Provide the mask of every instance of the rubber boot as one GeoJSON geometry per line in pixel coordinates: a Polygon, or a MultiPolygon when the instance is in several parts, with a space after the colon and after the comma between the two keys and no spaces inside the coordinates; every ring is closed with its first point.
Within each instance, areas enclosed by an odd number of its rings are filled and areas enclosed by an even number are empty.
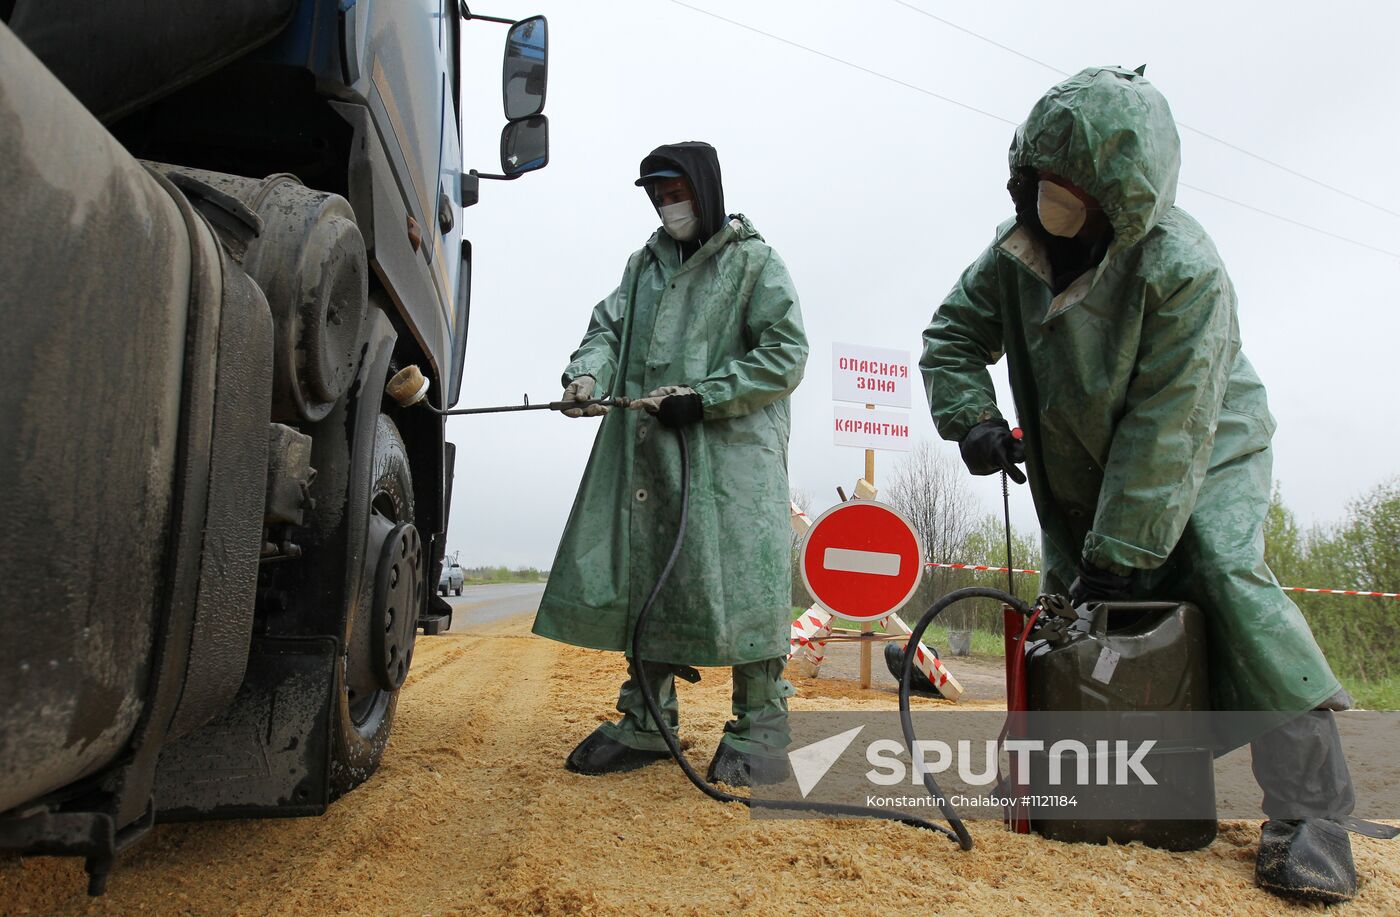
{"type": "Polygon", "coordinates": [[[1264,823],[1256,863],[1256,884],[1281,897],[1298,901],[1336,903],[1348,900],[1355,895],[1357,883],[1348,829],[1341,823],[1354,809],[1354,793],[1333,714],[1328,710],[1317,710],[1300,715],[1258,738],[1251,745],[1252,767],[1264,795],[1263,808],[1269,820],[1264,823]]]}
{"type": "Polygon", "coordinates": [[[724,725],[724,734],[707,771],[707,780],[740,787],[778,783],[789,774],[786,750],[790,742],[787,701],[796,691],[783,676],[785,661],[779,657],[734,666],[731,705],[734,718],[724,725]]]}
{"type": "Polygon", "coordinates": [[[1350,900],[1356,893],[1357,882],[1348,829],[1340,823],[1325,819],[1282,820],[1272,819],[1264,823],[1256,862],[1256,881],[1259,886],[1281,897],[1299,901],[1332,904],[1350,900]]]}
{"type": "Polygon", "coordinates": [[[707,769],[706,780],[711,783],[722,783],[735,787],[747,787],[776,784],[785,780],[791,771],[786,756],[775,756],[740,752],[725,741],[721,741],[707,769]]]}
{"type": "MultiPolygon", "coordinates": [[[[629,676],[620,689],[617,710],[623,715],[619,720],[602,724],[570,753],[565,763],[566,768],[577,773],[593,775],[630,771],[654,762],[668,759],[670,755],[661,731],[647,711],[635,662],[629,660],[629,676]]],[[[660,663],[644,662],[648,679],[659,700],[659,705],[670,729],[675,731],[678,721],[678,704],[674,686],[675,667],[660,663]]]]}
{"type": "MultiPolygon", "coordinates": [[[[900,683],[905,654],[905,645],[895,642],[887,642],[884,649],[884,655],[886,666],[897,683],[900,683]]],[[[912,693],[919,693],[938,698],[944,697],[926,675],[918,667],[914,667],[911,673],[910,688],[912,693]]],[[[929,647],[930,651],[934,653],[935,658],[939,658],[936,651],[929,647]]]]}
{"type": "Polygon", "coordinates": [[[669,751],[656,751],[632,748],[614,740],[607,735],[602,725],[577,746],[566,759],[565,768],[573,772],[593,776],[631,771],[655,762],[670,759],[669,751]]]}

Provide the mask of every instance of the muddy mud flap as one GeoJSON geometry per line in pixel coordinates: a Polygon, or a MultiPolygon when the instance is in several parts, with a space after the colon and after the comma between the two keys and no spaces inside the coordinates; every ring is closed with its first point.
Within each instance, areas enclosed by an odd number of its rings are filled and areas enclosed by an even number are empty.
{"type": "Polygon", "coordinates": [[[331,636],[311,637],[261,637],[254,640],[245,681],[232,705],[220,716],[161,751],[155,787],[156,817],[161,822],[197,819],[321,815],[328,803],[329,730],[331,721],[333,668],[341,643],[331,636]]]}

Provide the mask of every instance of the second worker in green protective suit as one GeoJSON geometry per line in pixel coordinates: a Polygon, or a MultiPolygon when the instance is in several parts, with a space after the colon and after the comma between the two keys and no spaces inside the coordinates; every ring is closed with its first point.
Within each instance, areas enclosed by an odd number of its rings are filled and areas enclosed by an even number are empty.
{"type": "MultiPolygon", "coordinates": [[[[1209,235],[1174,203],[1180,159],[1178,133],[1164,97],[1137,71],[1092,67],[1051,88],[1017,130],[1010,151],[1010,189],[1017,216],[998,227],[994,241],[960,277],[925,331],[921,366],[934,422],[943,438],[959,442],[964,461],[975,475],[1004,471],[1024,483],[1017,463],[1024,461],[1043,536],[1043,591],[1086,601],[1156,597],[1194,602],[1208,618],[1212,696],[1216,710],[1296,713],[1346,707],[1346,697],[1302,616],[1265,565],[1262,528],[1270,497],[1272,419],[1263,386],[1241,349],[1234,289],[1209,235]],[[988,366],[1005,356],[1024,441],[1015,440],[998,409],[988,366]]],[[[1253,741],[1253,758],[1267,816],[1255,871],[1260,885],[1282,895],[1328,901],[1350,898],[1356,881],[1344,820],[1353,807],[1352,787],[1330,711],[1300,716],[1253,741]]]]}
{"type": "MultiPolygon", "coordinates": [[[[786,775],[787,699],[794,691],[783,675],[791,615],[787,461],[790,417],[788,396],[801,380],[808,351],[796,292],[784,264],[746,218],[725,211],[718,157],[709,143],[687,142],[659,147],[642,161],[640,179],[664,224],[629,260],[619,286],[595,308],[587,333],[564,372],[565,402],[624,395],[646,410],[610,410],[594,404],[565,412],[573,416],[605,414],[535,617],[534,633],[579,646],[627,652],[637,614],[668,558],[680,515],[678,440],[667,427],[686,426],[691,458],[690,508],[684,549],[647,623],[642,663],[672,730],[678,725],[674,677],[699,679],[692,666],[732,666],[733,714],[709,768],[708,780],[736,785],[773,782],[786,775]]],[[[661,733],[644,706],[634,658],[617,704],[621,719],[603,724],[572,752],[565,765],[578,773],[597,774],[629,770],[669,757],[661,733]]]]}

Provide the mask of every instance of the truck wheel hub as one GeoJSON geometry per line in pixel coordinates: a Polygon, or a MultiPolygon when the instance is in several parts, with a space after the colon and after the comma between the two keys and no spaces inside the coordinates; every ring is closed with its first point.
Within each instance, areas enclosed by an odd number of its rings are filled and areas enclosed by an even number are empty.
{"type": "Polygon", "coordinates": [[[393,691],[401,687],[409,668],[417,624],[418,611],[422,607],[425,595],[424,562],[421,540],[415,526],[409,523],[400,523],[391,530],[379,554],[370,626],[374,676],[384,690],[393,691]]]}

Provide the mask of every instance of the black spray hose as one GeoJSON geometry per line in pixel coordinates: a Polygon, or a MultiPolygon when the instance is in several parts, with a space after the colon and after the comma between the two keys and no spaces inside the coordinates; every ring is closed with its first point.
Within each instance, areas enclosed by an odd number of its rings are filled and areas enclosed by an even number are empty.
{"type": "MultiPolygon", "coordinates": [[[[935,618],[950,606],[966,599],[979,598],[995,599],[1013,607],[1023,614],[1030,614],[1027,604],[1015,596],[997,589],[984,587],[968,587],[953,591],[941,597],[927,610],[912,630],[907,642],[900,676],[899,707],[903,736],[912,756],[917,743],[910,708],[910,689],[915,653],[927,628],[935,618]]],[[[972,849],[973,842],[963,823],[930,774],[924,771],[922,778],[926,789],[938,802],[940,809],[956,833],[959,844],[965,850],[972,849]]]]}
{"type": "MultiPolygon", "coordinates": [[[[722,803],[739,803],[748,807],[780,811],[816,812],[830,815],[887,819],[916,828],[943,833],[965,850],[972,849],[973,841],[953,807],[949,804],[930,775],[923,774],[924,785],[939,804],[952,829],[897,811],[855,805],[798,801],[768,800],[737,795],[720,790],[703,779],[684,755],[677,739],[663,716],[642,662],[641,644],[648,617],[682,550],[688,521],[690,472],[688,441],[684,428],[678,426],[675,430],[679,447],[681,478],[681,495],[678,528],[672,550],[650,593],[639,612],[633,629],[630,648],[635,674],[641,685],[643,698],[649,714],[657,725],[671,755],[690,781],[704,794],[722,803]]],[[[953,603],[964,598],[981,597],[998,598],[1024,610],[1024,603],[1012,596],[992,589],[963,589],[944,597],[926,612],[911,636],[905,655],[899,699],[904,735],[911,749],[915,747],[912,721],[909,715],[909,687],[913,653],[923,632],[935,617],[953,603]]]]}

